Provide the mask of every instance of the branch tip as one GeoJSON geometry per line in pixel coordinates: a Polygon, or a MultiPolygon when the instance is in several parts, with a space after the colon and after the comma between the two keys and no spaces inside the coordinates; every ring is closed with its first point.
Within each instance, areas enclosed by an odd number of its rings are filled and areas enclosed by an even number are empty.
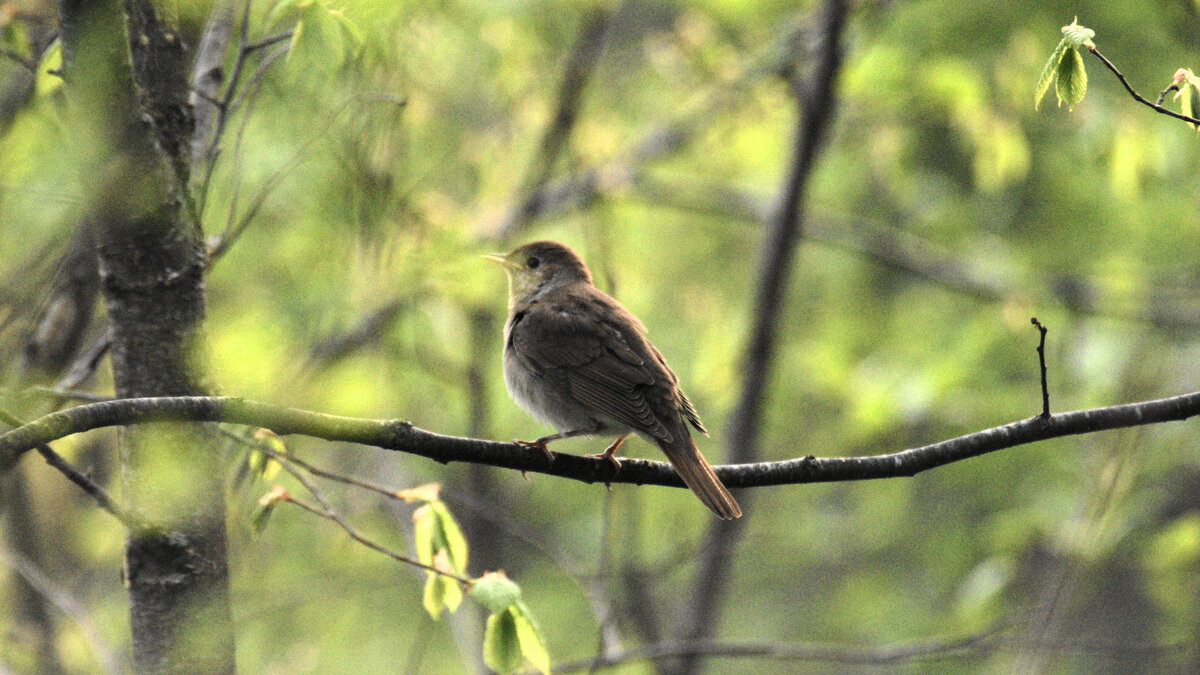
{"type": "Polygon", "coordinates": [[[1048,330],[1046,326],[1039,321],[1036,317],[1031,317],[1031,324],[1037,327],[1039,334],[1039,343],[1037,349],[1039,358],[1040,374],[1043,408],[1041,415],[1042,419],[1049,419],[1051,416],[1049,404],[1049,398],[1047,378],[1047,370],[1045,356],[1045,341],[1048,330]]]}

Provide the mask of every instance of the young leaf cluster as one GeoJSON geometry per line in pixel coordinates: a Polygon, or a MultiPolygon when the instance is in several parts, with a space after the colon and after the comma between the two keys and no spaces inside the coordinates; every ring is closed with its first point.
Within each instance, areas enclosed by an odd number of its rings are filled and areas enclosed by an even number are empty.
{"type": "MultiPolygon", "coordinates": [[[[483,649],[485,663],[492,669],[501,674],[516,672],[526,660],[543,673],[550,674],[550,660],[543,635],[528,607],[521,600],[521,589],[501,571],[485,573],[470,583],[469,594],[490,613],[486,626],[483,649]]],[[[402,492],[400,496],[408,500],[425,502],[413,513],[414,543],[419,561],[443,571],[446,575],[428,571],[423,598],[423,606],[436,621],[444,610],[455,611],[464,599],[457,578],[467,574],[467,544],[459,526],[440,497],[440,485],[432,484],[402,492]]]]}
{"type": "Polygon", "coordinates": [[[1039,79],[1035,93],[1035,110],[1039,107],[1042,99],[1053,84],[1059,107],[1066,102],[1069,111],[1084,98],[1087,86],[1087,77],[1079,47],[1094,48],[1094,31],[1079,25],[1076,20],[1062,28],[1063,37],[1045,65],[1039,79]]]}

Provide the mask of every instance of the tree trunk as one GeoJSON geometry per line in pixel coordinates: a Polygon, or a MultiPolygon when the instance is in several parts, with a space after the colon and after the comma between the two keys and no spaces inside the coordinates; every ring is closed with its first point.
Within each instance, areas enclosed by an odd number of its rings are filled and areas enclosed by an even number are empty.
{"type": "MultiPolygon", "coordinates": [[[[182,41],[146,1],[125,0],[126,19],[117,0],[60,0],[59,7],[71,129],[94,172],[81,180],[95,230],[101,282],[112,338],[111,356],[116,395],[122,397],[204,394],[198,368],[200,335],[205,312],[204,289],[205,252],[199,232],[186,205],[186,155],[190,134],[182,41]]],[[[202,427],[164,424],[126,429],[121,435],[120,474],[126,505],[151,526],[127,535],[124,577],[130,596],[134,667],[140,673],[231,673],[235,668],[226,553],[223,469],[218,442],[202,427]]]]}

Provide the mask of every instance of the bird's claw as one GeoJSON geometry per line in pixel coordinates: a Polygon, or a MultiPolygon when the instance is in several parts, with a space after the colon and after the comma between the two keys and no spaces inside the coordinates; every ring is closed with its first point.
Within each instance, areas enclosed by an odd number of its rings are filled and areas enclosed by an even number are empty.
{"type": "Polygon", "coordinates": [[[540,449],[544,454],[548,462],[548,466],[553,464],[555,460],[554,454],[548,447],[547,443],[543,440],[527,441],[514,439],[513,443],[520,446],[540,449]]]}
{"type": "MultiPolygon", "coordinates": [[[[584,455],[585,457],[599,459],[606,459],[614,466],[613,479],[618,475],[622,465],[619,459],[611,452],[607,450],[602,453],[584,455]]],[[[604,485],[610,492],[613,490],[611,482],[605,480],[604,485]]]]}
{"type": "Polygon", "coordinates": [[[605,459],[612,463],[616,471],[619,471],[622,465],[619,459],[614,455],[606,451],[606,452],[594,454],[586,454],[584,457],[600,459],[605,459]]]}

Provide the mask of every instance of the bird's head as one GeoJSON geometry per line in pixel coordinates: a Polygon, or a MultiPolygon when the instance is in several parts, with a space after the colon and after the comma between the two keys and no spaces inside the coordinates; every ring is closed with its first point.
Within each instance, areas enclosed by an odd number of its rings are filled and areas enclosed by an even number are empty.
{"type": "Polygon", "coordinates": [[[524,245],[506,254],[488,254],[483,257],[503,265],[508,276],[510,291],[510,303],[529,299],[536,294],[549,288],[570,283],[581,282],[592,283],[592,276],[580,258],[570,247],[551,241],[539,241],[524,245]]]}

